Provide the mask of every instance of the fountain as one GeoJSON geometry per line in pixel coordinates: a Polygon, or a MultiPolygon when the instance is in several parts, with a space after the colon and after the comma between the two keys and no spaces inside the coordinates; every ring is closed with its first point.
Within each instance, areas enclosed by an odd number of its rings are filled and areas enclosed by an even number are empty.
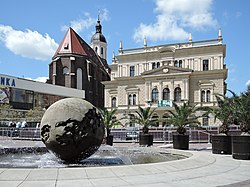
{"type": "Polygon", "coordinates": [[[160,162],[185,158],[185,156],[179,155],[175,155],[166,152],[162,153],[158,150],[154,152],[154,148],[137,147],[135,148],[114,147],[106,145],[101,145],[104,134],[104,128],[101,117],[98,110],[91,104],[85,100],[74,98],[67,98],[56,102],[47,109],[42,119],[40,128],[42,141],[46,147],[0,148],[0,167],[29,168],[58,167],[84,167],[116,165],[127,165],[160,162]]]}
{"type": "Polygon", "coordinates": [[[101,119],[101,116],[96,108],[90,103],[85,100],[77,98],[67,98],[58,101],[51,105],[46,111],[41,121],[41,137],[42,141],[46,146],[50,150],[61,159],[70,162],[78,162],[78,160],[87,158],[93,154],[100,146],[102,142],[104,134],[104,126],[101,119]]]}

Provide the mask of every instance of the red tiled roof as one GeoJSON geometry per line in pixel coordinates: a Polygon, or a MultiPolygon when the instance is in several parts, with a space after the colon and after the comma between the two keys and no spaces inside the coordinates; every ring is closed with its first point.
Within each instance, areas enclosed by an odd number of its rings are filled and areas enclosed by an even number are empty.
{"type": "Polygon", "coordinates": [[[77,54],[89,57],[91,59],[96,63],[102,67],[108,67],[107,63],[103,63],[103,62],[101,59],[95,52],[72,28],[69,28],[65,35],[56,52],[53,57],[54,59],[57,55],[70,54],[77,54]]]}

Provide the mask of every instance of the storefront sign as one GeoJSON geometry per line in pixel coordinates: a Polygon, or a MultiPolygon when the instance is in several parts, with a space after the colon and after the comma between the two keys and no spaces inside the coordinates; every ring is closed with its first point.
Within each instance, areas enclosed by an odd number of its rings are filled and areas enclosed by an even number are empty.
{"type": "Polygon", "coordinates": [[[3,87],[3,86],[6,87],[15,87],[16,85],[15,79],[6,77],[0,77],[0,86],[3,87]]]}

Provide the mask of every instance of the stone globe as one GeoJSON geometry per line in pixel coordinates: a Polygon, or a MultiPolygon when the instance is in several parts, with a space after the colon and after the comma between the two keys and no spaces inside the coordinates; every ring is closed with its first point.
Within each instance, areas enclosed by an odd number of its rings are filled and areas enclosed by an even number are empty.
{"type": "Polygon", "coordinates": [[[68,98],[57,101],[53,104],[47,109],[42,118],[40,127],[41,133],[41,137],[42,141],[46,146],[50,150],[56,155],[63,160],[67,162],[77,162],[90,156],[97,151],[101,144],[103,140],[104,134],[104,126],[102,122],[101,116],[99,112],[92,104],[85,100],[78,98],[68,98]]]}

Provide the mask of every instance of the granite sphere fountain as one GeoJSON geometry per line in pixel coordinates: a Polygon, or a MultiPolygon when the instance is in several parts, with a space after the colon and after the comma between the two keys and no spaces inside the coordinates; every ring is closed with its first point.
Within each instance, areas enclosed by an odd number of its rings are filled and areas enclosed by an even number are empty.
{"type": "Polygon", "coordinates": [[[41,137],[42,141],[46,146],[52,152],[61,159],[67,162],[77,162],[81,159],[87,158],[97,151],[101,144],[103,139],[104,133],[104,126],[102,122],[100,113],[92,104],[85,100],[78,98],[67,98],[58,101],[51,105],[46,111],[41,121],[41,137]]]}

